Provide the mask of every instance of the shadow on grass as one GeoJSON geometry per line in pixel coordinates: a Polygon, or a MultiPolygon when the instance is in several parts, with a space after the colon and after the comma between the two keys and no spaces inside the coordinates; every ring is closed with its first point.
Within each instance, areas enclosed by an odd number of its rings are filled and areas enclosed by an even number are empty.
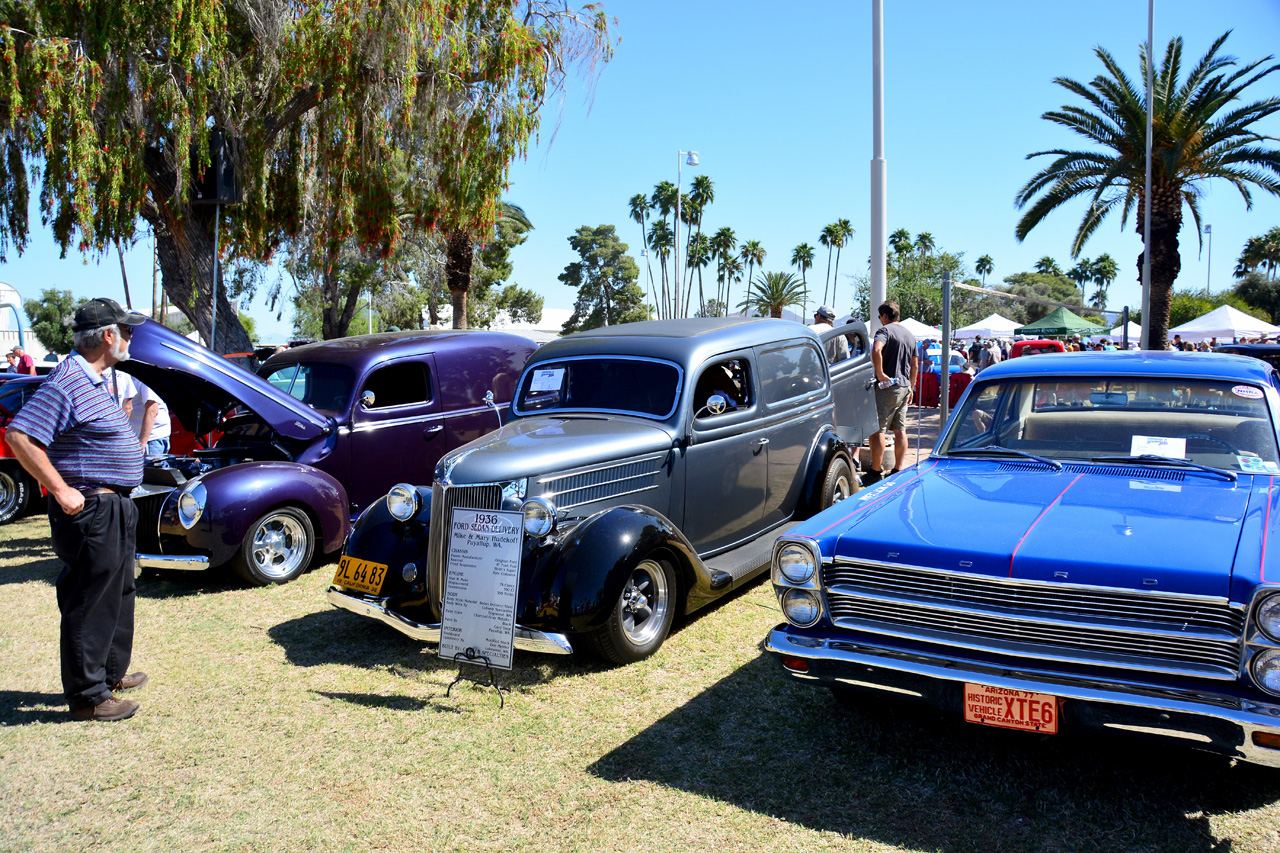
{"type": "Polygon", "coordinates": [[[24,691],[0,690],[0,725],[7,726],[54,722],[66,722],[71,721],[64,698],[61,694],[41,693],[24,691]]]}
{"type": "Polygon", "coordinates": [[[952,851],[1076,850],[1085,849],[1222,850],[1209,829],[1208,814],[1260,808],[1280,800],[1280,773],[1214,756],[1127,739],[1029,735],[978,727],[933,710],[890,699],[839,705],[829,692],[788,680],[762,655],[595,762],[588,770],[607,781],[652,781],[817,830],[909,849],[952,851]]]}
{"type": "Polygon", "coordinates": [[[18,565],[0,568],[0,585],[42,581],[52,586],[55,582],[62,569],[62,563],[50,553],[46,556],[42,556],[18,565]]]}

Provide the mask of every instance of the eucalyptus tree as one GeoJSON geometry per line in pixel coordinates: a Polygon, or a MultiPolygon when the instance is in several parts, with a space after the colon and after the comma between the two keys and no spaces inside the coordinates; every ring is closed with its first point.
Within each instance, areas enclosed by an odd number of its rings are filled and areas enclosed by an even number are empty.
{"type": "Polygon", "coordinates": [[[983,254],[975,263],[975,271],[980,277],[983,286],[985,289],[985,279],[987,275],[993,272],[994,266],[992,258],[988,255],[983,254]]]}
{"type": "MultiPolygon", "coordinates": [[[[1280,97],[1270,95],[1248,104],[1241,99],[1247,87],[1280,69],[1273,56],[1241,65],[1235,57],[1219,54],[1230,32],[1216,38],[1205,55],[1188,68],[1183,81],[1183,41],[1179,36],[1170,40],[1157,69],[1143,44],[1139,50],[1139,81],[1130,78],[1111,54],[1099,46],[1094,52],[1105,70],[1086,85],[1064,77],[1053,81],[1086,102],[1084,106],[1068,105],[1041,117],[1069,129],[1098,147],[1086,150],[1056,149],[1031,153],[1029,159],[1047,155],[1054,159],[1031,178],[1015,195],[1016,206],[1027,209],[1015,228],[1016,238],[1022,240],[1053,211],[1078,197],[1088,201],[1070,250],[1075,257],[1111,210],[1120,209],[1122,229],[1133,211],[1137,232],[1143,233],[1145,211],[1146,125],[1149,110],[1152,126],[1150,348],[1166,348],[1172,287],[1181,267],[1178,239],[1185,205],[1202,236],[1199,203],[1206,182],[1220,178],[1238,189],[1248,209],[1252,207],[1251,186],[1280,196],[1280,153],[1256,125],[1280,109],[1280,97]],[[1149,66],[1154,72],[1154,103],[1147,104],[1145,82],[1149,66]]],[[[1140,272],[1144,254],[1138,254],[1137,266],[1140,272]]]]}
{"type": "Polygon", "coordinates": [[[779,272],[763,272],[761,276],[751,281],[744,299],[740,307],[746,312],[755,311],[773,318],[781,318],[783,310],[787,306],[800,304],[805,296],[805,289],[802,281],[798,280],[793,273],[779,272]]]}
{"type": "Polygon", "coordinates": [[[792,250],[791,264],[799,269],[800,275],[805,288],[805,296],[802,308],[807,310],[808,295],[806,273],[808,269],[812,267],[814,259],[814,249],[808,243],[801,243],[792,250]]]}
{"type": "Polygon", "coordinates": [[[847,241],[851,240],[855,232],[849,219],[839,219],[835,224],[838,231],[838,239],[836,243],[835,271],[832,280],[832,287],[831,300],[834,305],[836,301],[836,295],[838,287],[838,270],[841,251],[847,241]]]}
{"type": "Polygon", "coordinates": [[[740,259],[748,266],[746,276],[749,288],[752,280],[752,272],[755,265],[762,264],[767,253],[760,242],[756,240],[742,242],[739,252],[740,259]]]}

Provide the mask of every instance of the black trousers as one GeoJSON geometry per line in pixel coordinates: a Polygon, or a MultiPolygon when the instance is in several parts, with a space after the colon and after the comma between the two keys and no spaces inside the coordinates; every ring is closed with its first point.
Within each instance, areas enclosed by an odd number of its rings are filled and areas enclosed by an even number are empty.
{"type": "Polygon", "coordinates": [[[72,709],[96,705],[112,696],[110,688],[128,673],[133,643],[135,593],[134,573],[137,509],[129,497],[113,493],[86,496],[83,510],[74,516],[67,516],[52,496],[48,502],[53,549],[65,565],[55,584],[61,618],[60,647],[62,680],[65,698],[72,709]]]}

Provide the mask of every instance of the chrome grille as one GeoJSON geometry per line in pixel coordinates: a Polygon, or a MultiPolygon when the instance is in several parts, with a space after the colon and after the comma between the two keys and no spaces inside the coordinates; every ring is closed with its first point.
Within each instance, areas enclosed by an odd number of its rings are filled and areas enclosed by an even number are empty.
{"type": "Polygon", "coordinates": [[[1015,656],[1227,679],[1238,677],[1245,611],[1220,598],[1112,590],[1038,582],[1016,581],[890,565],[842,563],[824,566],[823,578],[830,615],[840,626],[1015,656]]]}
{"type": "Polygon", "coordinates": [[[138,515],[136,530],[136,551],[143,553],[161,554],[159,539],[159,522],[164,503],[171,493],[170,490],[158,493],[143,495],[133,499],[138,515]]]}
{"type": "Polygon", "coordinates": [[[635,493],[656,487],[656,476],[664,457],[660,454],[636,461],[538,479],[540,496],[550,499],[559,510],[567,509],[606,499],[635,493]]]}
{"type": "Polygon", "coordinates": [[[440,606],[445,570],[445,541],[453,508],[487,510],[501,510],[502,488],[501,484],[461,485],[453,486],[436,482],[432,488],[432,501],[428,553],[428,583],[438,612],[440,606]]]}

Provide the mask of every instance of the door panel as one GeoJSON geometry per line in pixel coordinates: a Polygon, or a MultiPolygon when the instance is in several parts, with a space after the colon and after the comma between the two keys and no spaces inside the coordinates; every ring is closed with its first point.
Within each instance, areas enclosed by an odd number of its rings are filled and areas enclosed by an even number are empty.
{"type": "Polygon", "coordinates": [[[835,400],[835,423],[840,433],[854,450],[878,429],[874,392],[869,386],[874,381],[874,369],[870,357],[870,341],[865,324],[856,322],[834,328],[822,335],[823,339],[843,334],[850,338],[851,358],[829,366],[832,390],[835,400]]]}
{"type": "Polygon", "coordinates": [[[352,470],[350,499],[362,509],[387,492],[392,485],[401,482],[423,485],[431,484],[435,465],[447,449],[445,422],[442,414],[433,355],[394,360],[378,366],[363,379],[358,390],[352,418],[351,452],[352,470]],[[360,401],[366,391],[372,391],[375,399],[372,406],[364,407],[360,401]]]}

